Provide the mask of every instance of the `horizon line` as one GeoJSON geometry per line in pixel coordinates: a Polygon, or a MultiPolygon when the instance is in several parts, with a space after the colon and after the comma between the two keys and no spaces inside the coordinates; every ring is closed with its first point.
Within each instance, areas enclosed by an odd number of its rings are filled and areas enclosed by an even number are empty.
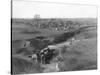
{"type": "MultiPolygon", "coordinates": [[[[74,17],[72,18],[37,18],[40,19],[80,19],[80,18],[84,19],[88,18],[89,20],[89,18],[93,19],[91,18],[95,19],[93,18],[97,19],[99,17],[74,17]]],[[[37,19],[35,18],[15,18],[11,17],[11,19],[37,19]]]]}

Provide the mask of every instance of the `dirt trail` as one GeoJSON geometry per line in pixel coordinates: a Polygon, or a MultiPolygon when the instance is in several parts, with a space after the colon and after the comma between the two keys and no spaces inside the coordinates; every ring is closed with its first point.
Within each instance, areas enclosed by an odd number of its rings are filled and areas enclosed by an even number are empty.
{"type": "Polygon", "coordinates": [[[59,70],[58,63],[50,63],[52,64],[43,65],[42,63],[41,67],[44,68],[43,73],[52,72],[58,72],[59,70]]]}

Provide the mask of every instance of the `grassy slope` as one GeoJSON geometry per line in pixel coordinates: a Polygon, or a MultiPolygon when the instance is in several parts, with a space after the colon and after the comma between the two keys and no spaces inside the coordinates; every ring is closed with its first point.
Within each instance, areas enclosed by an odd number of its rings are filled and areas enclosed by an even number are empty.
{"type": "Polygon", "coordinates": [[[64,54],[64,62],[61,64],[59,66],[61,70],[62,71],[66,71],[79,70],[83,70],[96,69],[97,67],[97,32],[96,28],[91,28],[93,29],[89,28],[88,31],[87,31],[75,36],[77,40],[81,40],[80,41],[72,44],[72,46],[67,49],[65,49],[66,52],[64,54]]]}
{"type": "Polygon", "coordinates": [[[66,51],[64,55],[64,62],[61,64],[59,66],[62,72],[63,71],[68,71],[77,70],[81,70],[96,69],[97,67],[97,46],[96,48],[97,44],[96,46],[97,43],[96,39],[91,38],[93,39],[81,40],[81,41],[76,43],[73,45],[68,49],[66,51]]]}
{"type": "Polygon", "coordinates": [[[39,64],[36,64],[26,60],[19,58],[13,57],[12,60],[13,64],[12,62],[12,73],[15,74],[21,74],[34,73],[41,73],[42,71],[42,70],[39,64]]]}
{"type": "MultiPolygon", "coordinates": [[[[60,67],[62,71],[67,70],[77,70],[91,68],[89,69],[96,68],[96,54],[97,56],[96,51],[96,40],[92,38],[90,39],[85,41],[81,41],[78,43],[74,45],[70,48],[70,51],[68,51],[64,54],[65,60],[63,63],[65,64],[60,64],[63,66],[60,66],[60,67]]],[[[33,64],[28,61],[24,60],[25,59],[17,58],[13,57],[12,60],[13,58],[12,68],[13,66],[13,72],[16,73],[39,73],[41,72],[41,68],[40,68],[39,64],[33,64]]],[[[28,29],[29,31],[34,30],[31,26],[22,25],[18,26],[15,26],[12,28],[13,30],[12,35],[13,33],[12,40],[16,40],[27,39],[34,38],[34,37],[39,35],[40,34],[28,34],[18,33],[25,30],[27,31],[28,29]],[[16,28],[14,29],[13,29],[14,27],[16,28]],[[22,27],[24,26],[24,28],[22,27]]],[[[42,31],[42,34],[41,35],[45,35],[47,36],[51,34],[52,35],[58,34],[59,33],[50,31],[46,30],[41,30],[37,29],[38,30],[41,32],[42,31]]],[[[16,48],[17,47],[19,48],[20,41],[16,44],[14,44],[16,48]]],[[[82,34],[84,35],[78,35],[81,36],[86,36],[87,34],[90,35],[90,34],[86,33],[82,34]]],[[[94,36],[95,36],[93,32],[90,32],[93,33],[93,37],[94,36]]],[[[90,38],[92,35],[92,34],[91,34],[90,38]]],[[[87,37],[89,37],[88,35],[87,37]]]]}

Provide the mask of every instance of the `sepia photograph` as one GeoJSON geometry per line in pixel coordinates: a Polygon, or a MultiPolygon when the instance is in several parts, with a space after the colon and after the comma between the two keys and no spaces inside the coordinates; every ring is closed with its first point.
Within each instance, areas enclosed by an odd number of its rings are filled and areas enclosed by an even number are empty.
{"type": "Polygon", "coordinates": [[[64,3],[48,2],[44,2],[25,0],[12,0],[11,3],[11,51],[11,73],[12,75],[23,74],[30,74],[43,73],[62,72],[76,71],[91,70],[97,70],[98,65],[97,64],[97,20],[98,22],[97,6],[93,5],[70,4],[64,3]]]}

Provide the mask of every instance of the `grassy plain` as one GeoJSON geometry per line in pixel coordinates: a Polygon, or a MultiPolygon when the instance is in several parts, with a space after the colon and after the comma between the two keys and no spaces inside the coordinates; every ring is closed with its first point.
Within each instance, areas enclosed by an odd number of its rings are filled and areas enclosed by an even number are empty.
{"type": "MultiPolygon", "coordinates": [[[[32,73],[42,73],[43,71],[43,69],[41,68],[39,63],[35,63],[28,58],[28,55],[31,55],[33,50],[38,49],[42,46],[46,45],[48,43],[42,42],[39,40],[34,39],[39,36],[47,37],[43,40],[51,40],[56,36],[62,33],[67,31],[61,31],[59,32],[54,30],[46,29],[34,28],[33,23],[32,25],[32,20],[22,19],[23,20],[17,19],[12,21],[12,73],[15,74],[32,73]],[[24,40],[33,40],[33,47],[35,48],[21,48],[24,43],[24,40]]],[[[60,71],[67,71],[84,70],[97,69],[97,28],[90,28],[86,29],[89,30],[83,32],[78,35],[75,36],[77,40],[81,40],[79,42],[73,43],[71,47],[66,49],[64,55],[63,53],[63,58],[64,58],[63,62],[59,64],[60,71]]],[[[77,21],[81,23],[84,23],[88,25],[95,25],[96,27],[96,19],[67,19],[73,21],[73,22],[77,21]]],[[[66,21],[66,19],[63,20],[66,21]]]]}

